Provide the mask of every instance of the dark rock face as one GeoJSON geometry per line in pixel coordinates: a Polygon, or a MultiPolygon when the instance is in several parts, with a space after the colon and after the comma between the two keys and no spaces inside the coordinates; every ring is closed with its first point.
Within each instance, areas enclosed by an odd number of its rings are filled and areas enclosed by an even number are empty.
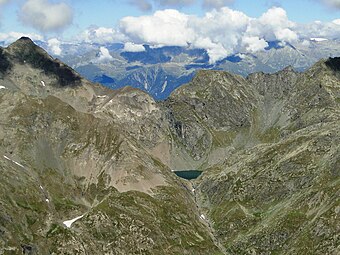
{"type": "Polygon", "coordinates": [[[5,73],[11,68],[11,64],[4,52],[4,51],[1,47],[0,50],[0,73],[4,74],[5,73]]]}
{"type": "Polygon", "coordinates": [[[9,46],[9,51],[13,54],[14,58],[22,64],[26,63],[32,65],[32,67],[43,70],[46,75],[52,75],[56,77],[58,81],[61,86],[73,86],[79,84],[81,77],[77,74],[70,68],[64,64],[59,61],[52,58],[42,49],[34,44],[29,38],[24,37],[9,46]]]}
{"type": "Polygon", "coordinates": [[[340,71],[340,57],[335,57],[337,58],[331,58],[329,59],[325,62],[328,67],[335,71],[340,71]]]}

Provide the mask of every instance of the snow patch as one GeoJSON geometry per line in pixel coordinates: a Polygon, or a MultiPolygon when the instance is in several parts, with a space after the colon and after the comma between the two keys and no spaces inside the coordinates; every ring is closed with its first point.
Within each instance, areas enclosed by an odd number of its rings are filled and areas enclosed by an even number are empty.
{"type": "Polygon", "coordinates": [[[145,81],[144,86],[145,90],[148,90],[148,85],[147,81],[145,81]]]}
{"type": "Polygon", "coordinates": [[[44,200],[48,203],[50,202],[49,199],[44,200]]]}
{"type": "Polygon", "coordinates": [[[324,38],[310,38],[311,41],[317,42],[321,42],[328,41],[328,39],[324,38]]]}
{"type": "Polygon", "coordinates": [[[0,89],[6,89],[6,87],[2,86],[0,86],[0,89]]]}
{"type": "Polygon", "coordinates": [[[161,94],[162,93],[165,91],[165,90],[167,86],[168,82],[167,80],[166,80],[163,85],[162,88],[161,94]]]}
{"type": "Polygon", "coordinates": [[[199,217],[203,220],[206,220],[205,214],[204,216],[203,214],[199,217]]]}
{"type": "Polygon", "coordinates": [[[4,155],[3,157],[8,160],[17,165],[23,168],[25,168],[23,165],[15,161],[4,155]]]}
{"type": "Polygon", "coordinates": [[[42,86],[45,87],[46,86],[44,81],[41,81],[42,86]]]}
{"type": "Polygon", "coordinates": [[[83,215],[80,216],[75,218],[71,220],[65,221],[63,223],[67,228],[71,228],[72,224],[77,221],[83,218],[85,216],[83,215]]]}

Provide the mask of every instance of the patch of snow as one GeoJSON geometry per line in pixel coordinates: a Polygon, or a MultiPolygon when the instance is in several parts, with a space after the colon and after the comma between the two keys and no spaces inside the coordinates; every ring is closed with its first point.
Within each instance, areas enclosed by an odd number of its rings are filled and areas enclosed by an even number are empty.
{"type": "Polygon", "coordinates": [[[165,91],[165,90],[167,86],[168,82],[167,80],[166,80],[163,85],[162,88],[161,94],[162,93],[165,91]]]}
{"type": "Polygon", "coordinates": [[[3,157],[8,160],[17,165],[23,168],[25,168],[23,165],[15,161],[4,155],[3,157]]]}
{"type": "Polygon", "coordinates": [[[324,38],[310,38],[311,41],[319,42],[328,41],[328,39],[324,38]]]}
{"type": "Polygon", "coordinates": [[[46,202],[49,203],[50,202],[49,199],[46,199],[46,202]]]}
{"type": "Polygon", "coordinates": [[[192,190],[193,194],[195,191],[194,187],[192,190]]]}
{"type": "Polygon", "coordinates": [[[96,96],[99,98],[106,98],[108,96],[104,95],[102,96],[96,96]]]}
{"type": "Polygon", "coordinates": [[[43,190],[44,190],[42,186],[40,184],[40,189],[43,190]]]}
{"type": "Polygon", "coordinates": [[[145,90],[148,90],[148,84],[146,80],[144,83],[144,86],[145,90]]]}
{"type": "Polygon", "coordinates": [[[0,89],[6,89],[6,87],[2,86],[0,86],[0,89]]]}
{"type": "Polygon", "coordinates": [[[200,217],[202,220],[206,220],[206,217],[202,214],[200,217]]]}
{"type": "Polygon", "coordinates": [[[65,221],[63,223],[67,228],[71,228],[72,224],[80,219],[81,219],[85,216],[83,215],[78,217],[77,217],[71,220],[65,221]]]}
{"type": "Polygon", "coordinates": [[[45,87],[46,86],[44,81],[41,81],[42,86],[45,87]]]}

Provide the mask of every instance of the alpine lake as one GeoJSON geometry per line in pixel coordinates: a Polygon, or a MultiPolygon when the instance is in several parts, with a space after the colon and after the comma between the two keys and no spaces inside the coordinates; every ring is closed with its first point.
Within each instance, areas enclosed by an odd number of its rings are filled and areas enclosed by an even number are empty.
{"type": "Polygon", "coordinates": [[[175,170],[177,171],[173,171],[178,177],[188,180],[193,180],[198,178],[202,173],[202,171],[196,170],[183,170],[179,171],[175,170]]]}

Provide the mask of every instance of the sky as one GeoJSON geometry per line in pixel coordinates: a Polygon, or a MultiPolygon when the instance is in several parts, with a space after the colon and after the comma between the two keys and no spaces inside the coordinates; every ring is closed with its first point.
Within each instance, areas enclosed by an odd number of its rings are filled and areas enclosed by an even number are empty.
{"type": "MultiPolygon", "coordinates": [[[[195,48],[203,48],[207,50],[212,62],[216,61],[241,49],[246,52],[253,52],[261,50],[268,46],[267,41],[277,40],[283,43],[293,43],[299,41],[308,44],[309,38],[340,39],[340,0],[171,0],[42,0],[0,0],[0,41],[10,43],[22,35],[27,35],[36,40],[46,40],[54,51],[61,54],[59,45],[61,41],[84,41],[105,44],[105,43],[120,42],[125,43],[125,51],[144,51],[143,44],[148,44],[154,47],[159,47],[167,45],[180,46],[189,46],[195,48]]],[[[101,54],[107,54],[106,50],[101,47],[101,54]]]]}

